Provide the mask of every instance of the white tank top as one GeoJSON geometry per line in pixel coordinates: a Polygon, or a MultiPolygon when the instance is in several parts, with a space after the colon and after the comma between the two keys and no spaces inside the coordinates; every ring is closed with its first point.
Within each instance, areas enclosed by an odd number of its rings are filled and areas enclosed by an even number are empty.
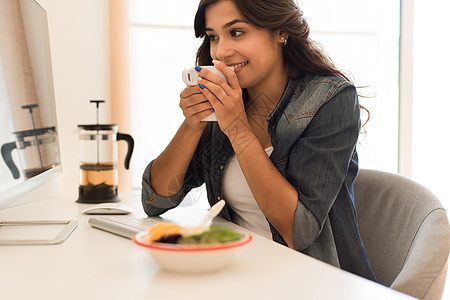
{"type": "MultiPolygon", "coordinates": [[[[231,208],[233,212],[232,215],[232,221],[237,224],[249,230],[259,234],[267,238],[272,239],[272,236],[269,225],[264,215],[253,196],[235,155],[230,160],[226,167],[223,179],[223,185],[224,199],[231,208]]],[[[265,150],[269,157],[272,152],[274,147],[270,147],[265,150]]]]}

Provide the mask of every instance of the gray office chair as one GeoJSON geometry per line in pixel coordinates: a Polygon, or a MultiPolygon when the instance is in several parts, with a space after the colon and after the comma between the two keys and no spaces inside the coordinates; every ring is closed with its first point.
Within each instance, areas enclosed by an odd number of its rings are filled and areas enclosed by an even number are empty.
{"type": "Polygon", "coordinates": [[[408,178],[403,176],[379,171],[362,169],[359,173],[354,184],[355,204],[358,216],[358,223],[360,234],[366,248],[372,268],[379,283],[420,299],[441,299],[443,293],[448,265],[448,261],[450,245],[450,233],[449,224],[446,212],[436,197],[427,189],[408,178]]]}

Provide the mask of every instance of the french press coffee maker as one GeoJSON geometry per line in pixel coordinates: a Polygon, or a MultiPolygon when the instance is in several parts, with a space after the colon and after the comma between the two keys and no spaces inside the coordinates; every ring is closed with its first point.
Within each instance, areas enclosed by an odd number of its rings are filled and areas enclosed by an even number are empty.
{"type": "Polygon", "coordinates": [[[11,172],[14,179],[19,179],[22,171],[26,180],[37,175],[55,166],[60,164],[59,155],[59,149],[56,129],[55,126],[40,128],[36,128],[33,112],[33,109],[37,108],[39,104],[30,104],[28,105],[24,105],[20,108],[28,110],[31,119],[32,127],[31,129],[21,131],[13,132],[15,136],[15,141],[3,144],[1,148],[1,153],[4,160],[11,172]],[[13,159],[12,151],[17,149],[19,154],[21,169],[20,171],[13,159]]]}
{"type": "Polygon", "coordinates": [[[121,200],[118,197],[118,147],[117,142],[124,139],[128,145],[127,153],[125,159],[125,168],[129,170],[129,165],[134,146],[134,141],[131,135],[118,132],[118,124],[99,124],[98,114],[99,112],[99,104],[106,102],[103,100],[91,100],[90,102],[96,104],[97,114],[97,124],[78,125],[79,140],[80,146],[80,182],[78,203],[98,203],[117,202],[121,200]]]}

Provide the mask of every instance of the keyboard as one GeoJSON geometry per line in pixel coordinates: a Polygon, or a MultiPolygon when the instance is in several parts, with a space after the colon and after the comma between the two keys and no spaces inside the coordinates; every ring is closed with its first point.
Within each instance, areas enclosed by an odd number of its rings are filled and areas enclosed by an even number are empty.
{"type": "Polygon", "coordinates": [[[92,227],[106,231],[123,237],[131,239],[133,236],[142,231],[146,231],[152,226],[160,222],[160,221],[154,219],[148,218],[138,218],[126,215],[110,215],[106,216],[98,216],[89,218],[88,222],[92,227]]]}

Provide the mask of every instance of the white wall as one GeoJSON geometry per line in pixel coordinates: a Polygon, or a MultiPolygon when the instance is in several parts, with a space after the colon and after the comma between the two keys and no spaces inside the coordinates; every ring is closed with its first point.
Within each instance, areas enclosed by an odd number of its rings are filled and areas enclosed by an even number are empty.
{"type": "MultiPolygon", "coordinates": [[[[109,50],[109,0],[37,0],[47,12],[52,56],[55,93],[57,104],[57,117],[63,166],[62,187],[66,198],[75,201],[78,196],[79,174],[78,145],[77,124],[95,123],[96,119],[95,106],[89,103],[89,99],[106,99],[107,103],[110,99],[109,50]]],[[[101,110],[100,122],[105,123],[110,122],[110,106],[106,104],[101,110]]]]}

